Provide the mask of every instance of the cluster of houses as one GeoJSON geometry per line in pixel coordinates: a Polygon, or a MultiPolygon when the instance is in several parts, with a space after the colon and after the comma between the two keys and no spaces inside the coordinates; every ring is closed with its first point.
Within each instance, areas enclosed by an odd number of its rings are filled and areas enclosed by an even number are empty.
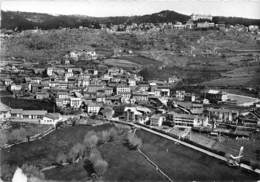
{"type": "Polygon", "coordinates": [[[15,109],[7,108],[5,109],[1,109],[0,114],[0,121],[4,121],[9,120],[13,122],[24,122],[36,124],[42,124],[51,125],[55,126],[58,123],[63,121],[62,117],[60,113],[48,113],[47,111],[43,110],[31,110],[15,109]]]}
{"type": "Polygon", "coordinates": [[[148,123],[153,126],[161,126],[165,123],[175,127],[182,128],[207,127],[215,129],[218,124],[224,124],[227,126],[239,126],[240,130],[253,131],[259,130],[260,122],[260,112],[256,110],[259,108],[259,99],[245,96],[232,94],[214,90],[209,90],[198,95],[187,93],[184,91],[177,90],[173,96],[167,98],[167,103],[161,107],[154,110],[154,108],[135,106],[125,108],[125,119],[128,121],[135,121],[144,124],[148,123]]]}
{"type": "Polygon", "coordinates": [[[182,22],[178,22],[178,21],[174,23],[170,22],[158,23],[144,23],[136,24],[138,23],[126,24],[113,25],[109,27],[106,27],[108,26],[101,24],[101,28],[106,30],[109,32],[113,32],[124,31],[128,32],[137,31],[160,31],[168,29],[183,30],[188,30],[215,29],[224,30],[228,31],[230,29],[234,29],[238,31],[244,31],[256,33],[259,32],[259,26],[257,25],[251,25],[247,26],[241,25],[227,25],[223,23],[214,23],[212,15],[196,14],[192,14],[189,20],[184,23],[182,22]]]}
{"type": "MultiPolygon", "coordinates": [[[[125,70],[118,67],[107,67],[100,70],[98,67],[86,68],[85,69],[71,65],[57,65],[49,66],[42,70],[43,76],[28,76],[23,78],[23,83],[17,84],[10,78],[3,79],[2,83],[7,89],[18,97],[25,92],[30,94],[36,99],[40,100],[44,99],[54,103],[59,109],[59,111],[70,110],[85,113],[89,116],[103,115],[101,111],[105,108],[109,108],[114,111],[116,117],[129,122],[136,122],[151,125],[155,127],[161,127],[165,125],[181,128],[191,128],[202,127],[215,128],[223,125],[236,126],[246,130],[257,130],[260,125],[260,116],[257,111],[260,99],[251,97],[223,92],[219,90],[209,90],[198,93],[185,92],[185,90],[176,90],[175,86],[180,79],[175,76],[169,77],[168,81],[164,81],[154,80],[144,81],[143,77],[134,72],[125,70]]],[[[18,120],[35,120],[39,123],[46,124],[54,124],[61,120],[60,115],[47,113],[47,111],[27,111],[19,109],[11,109],[8,117],[7,111],[0,112],[2,118],[10,118],[18,120]]]]}

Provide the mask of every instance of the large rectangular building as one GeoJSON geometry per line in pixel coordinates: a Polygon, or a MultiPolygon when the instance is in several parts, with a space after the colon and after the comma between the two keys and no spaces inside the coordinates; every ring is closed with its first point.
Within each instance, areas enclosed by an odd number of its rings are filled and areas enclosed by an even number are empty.
{"type": "Polygon", "coordinates": [[[199,120],[201,119],[197,116],[188,114],[175,113],[177,112],[172,111],[167,114],[167,119],[171,122],[173,122],[174,126],[174,127],[183,128],[190,128],[199,126],[203,124],[202,120],[199,120]]]}

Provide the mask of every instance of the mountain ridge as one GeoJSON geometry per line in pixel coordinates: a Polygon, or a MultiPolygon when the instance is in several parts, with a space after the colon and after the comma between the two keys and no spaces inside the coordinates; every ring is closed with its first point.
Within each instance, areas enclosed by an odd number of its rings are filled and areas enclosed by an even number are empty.
{"type": "MultiPolygon", "coordinates": [[[[33,29],[37,27],[43,29],[54,29],[62,27],[77,28],[81,26],[96,28],[100,28],[100,24],[105,24],[109,25],[112,24],[116,25],[121,24],[125,24],[138,23],[136,24],[145,23],[161,23],[170,22],[174,23],[178,21],[184,23],[190,19],[190,16],[173,11],[168,10],[164,10],[159,12],[145,15],[127,16],[122,16],[100,17],[94,17],[83,15],[53,15],[42,13],[6,11],[1,11],[1,28],[16,30],[14,29],[20,30],[33,29]]],[[[260,19],[251,19],[239,17],[231,17],[217,16],[213,16],[213,22],[215,23],[238,24],[242,24],[247,26],[252,24],[260,26],[260,19]]]]}

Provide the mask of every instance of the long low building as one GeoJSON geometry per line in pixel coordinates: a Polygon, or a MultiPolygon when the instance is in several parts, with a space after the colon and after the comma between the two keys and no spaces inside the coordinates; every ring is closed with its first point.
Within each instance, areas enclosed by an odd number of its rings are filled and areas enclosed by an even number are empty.
{"type": "Polygon", "coordinates": [[[42,119],[47,113],[47,111],[45,110],[31,110],[15,109],[11,109],[10,114],[11,114],[11,118],[27,119],[42,119]]]}
{"type": "Polygon", "coordinates": [[[183,128],[189,128],[201,126],[204,126],[208,124],[207,120],[205,120],[202,118],[196,115],[186,114],[177,113],[173,111],[172,111],[168,113],[167,114],[167,119],[171,122],[173,122],[174,126],[174,127],[183,128]]]}
{"type": "Polygon", "coordinates": [[[219,122],[231,122],[235,120],[241,113],[243,111],[241,111],[237,109],[218,108],[207,108],[207,111],[210,119],[216,118],[215,119],[219,122]]]}
{"type": "Polygon", "coordinates": [[[54,125],[54,127],[57,123],[62,121],[62,118],[60,114],[58,113],[48,113],[47,111],[43,110],[31,110],[15,109],[11,109],[10,111],[10,115],[9,119],[12,121],[19,122],[31,123],[36,124],[41,124],[54,125]]]}

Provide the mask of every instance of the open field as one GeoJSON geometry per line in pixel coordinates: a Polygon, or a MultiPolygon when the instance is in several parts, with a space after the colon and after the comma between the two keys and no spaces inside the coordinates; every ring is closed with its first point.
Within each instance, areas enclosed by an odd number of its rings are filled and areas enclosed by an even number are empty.
{"type": "Polygon", "coordinates": [[[143,141],[142,150],[156,162],[169,176],[175,180],[180,180],[187,181],[197,180],[201,181],[208,180],[223,180],[227,181],[234,180],[249,180],[258,179],[257,175],[241,169],[235,169],[227,166],[225,162],[220,161],[206,155],[180,145],[177,145],[170,141],[144,131],[138,130],[137,132],[137,136],[141,137],[143,141]]]}
{"type": "Polygon", "coordinates": [[[124,59],[114,59],[110,58],[112,59],[105,59],[104,62],[107,66],[108,65],[118,67],[127,68],[131,68],[140,67],[141,65],[135,63],[124,59]]]}
{"type": "Polygon", "coordinates": [[[100,150],[103,155],[104,159],[106,159],[110,165],[109,168],[104,177],[105,180],[112,181],[166,181],[155,169],[152,165],[141,156],[137,151],[133,150],[129,150],[126,146],[122,145],[122,143],[118,143],[112,142],[114,143],[108,143],[104,145],[100,146],[100,150]]]}
{"type": "MultiPolygon", "coordinates": [[[[13,173],[16,165],[20,166],[24,163],[29,163],[37,166],[41,168],[52,165],[55,161],[56,155],[61,151],[66,153],[76,143],[82,142],[86,133],[91,130],[102,131],[111,127],[112,125],[109,124],[95,127],[85,126],[78,126],[60,129],[44,138],[40,140],[12,147],[9,152],[7,151],[1,151],[1,166],[3,170],[2,176],[4,180],[13,173]],[[9,165],[8,169],[3,169],[7,164],[9,165]]],[[[135,150],[130,150],[124,144],[124,135],[122,135],[123,138],[119,138],[111,142],[97,146],[102,155],[109,165],[108,169],[104,176],[104,180],[120,181],[153,180],[160,181],[164,180],[146,160],[135,150]]],[[[83,161],[79,162],[79,163],[44,171],[46,179],[59,180],[80,180],[80,181],[89,179],[86,169],[83,166],[83,161]]]]}
{"type": "Polygon", "coordinates": [[[242,67],[236,68],[230,71],[222,73],[221,76],[221,78],[215,79],[202,83],[203,85],[214,86],[238,86],[242,85],[251,86],[259,85],[260,83],[260,76],[259,65],[255,65],[255,66],[242,67]]]}
{"type": "MultiPolygon", "coordinates": [[[[41,168],[52,165],[54,163],[57,156],[59,152],[69,152],[73,145],[77,143],[82,142],[86,133],[91,130],[100,131],[104,130],[111,127],[111,125],[103,125],[95,127],[87,126],[78,126],[67,128],[62,128],[40,140],[35,141],[28,143],[17,145],[8,150],[10,151],[4,150],[1,151],[1,164],[3,171],[1,175],[4,180],[6,176],[8,176],[15,171],[9,170],[6,175],[4,168],[3,170],[3,165],[9,165],[9,168],[15,168],[15,166],[20,166],[25,163],[29,163],[41,168]]],[[[87,177],[87,172],[86,175],[87,177]]]]}
{"type": "MultiPolygon", "coordinates": [[[[187,148],[152,134],[138,130],[136,135],[142,138],[143,142],[141,149],[155,162],[160,166],[165,173],[175,180],[252,180],[258,177],[244,170],[230,168],[223,162],[187,148]]],[[[16,165],[20,166],[24,163],[28,162],[42,168],[52,165],[56,159],[56,155],[61,151],[66,152],[75,144],[83,141],[84,136],[89,130],[101,131],[112,126],[111,124],[94,127],[86,126],[78,126],[60,129],[41,140],[15,146],[8,151],[1,151],[1,169],[8,164],[9,168],[3,170],[2,176],[4,180],[9,178],[14,170],[16,165]]],[[[110,181],[163,181],[165,180],[136,150],[130,150],[124,143],[124,137],[119,139],[97,146],[103,157],[108,163],[108,168],[102,179],[110,181]]],[[[80,180],[80,181],[89,179],[88,175],[85,169],[82,161],[79,163],[44,171],[46,179],[74,181],[80,180]]]]}
{"type": "Polygon", "coordinates": [[[158,79],[163,80],[168,80],[169,77],[173,75],[177,75],[178,77],[182,78],[184,83],[191,84],[198,84],[204,81],[220,77],[220,74],[216,70],[204,67],[205,68],[190,68],[186,67],[186,68],[171,66],[173,67],[168,66],[164,68],[161,69],[157,66],[152,66],[148,68],[144,68],[140,73],[144,78],[146,80],[158,79]]]}
{"type": "Polygon", "coordinates": [[[117,58],[120,59],[124,59],[137,64],[144,66],[159,65],[161,64],[160,61],[152,59],[147,57],[141,56],[124,56],[117,58]]]}
{"type": "MultiPolygon", "coordinates": [[[[237,32],[233,31],[225,32],[215,30],[203,31],[192,31],[174,30],[162,32],[147,32],[125,33],[110,33],[100,30],[62,29],[64,30],[49,30],[32,33],[30,31],[17,34],[10,38],[4,39],[1,45],[1,58],[4,60],[13,56],[23,56],[27,61],[40,62],[44,65],[50,60],[61,60],[67,52],[76,49],[95,49],[99,53],[107,56],[111,56],[115,48],[119,48],[133,51],[137,56],[124,56],[116,60],[111,61],[107,64],[128,67],[140,65],[150,68],[142,71],[141,73],[147,80],[156,78],[165,80],[172,75],[176,75],[183,78],[184,83],[198,84],[224,86],[242,85],[257,87],[260,82],[258,72],[244,73],[250,61],[255,59],[253,54],[238,55],[229,50],[231,48],[235,50],[252,49],[259,49],[254,35],[247,32],[237,32]],[[236,77],[231,70],[242,69],[243,72],[237,72],[236,77]]],[[[254,67],[258,69],[259,65],[254,67]]]]}
{"type": "MultiPolygon", "coordinates": [[[[106,181],[145,181],[143,180],[152,181],[164,181],[165,179],[158,174],[155,170],[139,153],[133,150],[129,150],[127,147],[122,145],[121,141],[117,142],[112,142],[102,145],[98,148],[101,153],[103,157],[109,164],[108,169],[104,176],[102,178],[106,181]]],[[[79,163],[46,171],[45,175],[47,179],[60,180],[77,180],[82,181],[88,178],[82,162],[79,163]]]]}

